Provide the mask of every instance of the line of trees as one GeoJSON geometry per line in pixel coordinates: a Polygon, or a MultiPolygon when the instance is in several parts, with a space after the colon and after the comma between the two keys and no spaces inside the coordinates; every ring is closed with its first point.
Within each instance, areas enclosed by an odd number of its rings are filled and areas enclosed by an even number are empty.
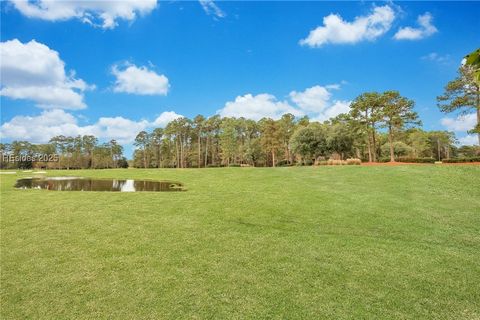
{"type": "Polygon", "coordinates": [[[255,166],[272,166],[300,164],[311,164],[327,158],[342,159],[353,157],[368,161],[394,161],[400,158],[421,158],[426,157],[439,160],[456,156],[475,156],[478,151],[475,147],[456,148],[454,134],[446,131],[422,131],[417,113],[413,111],[414,102],[402,96],[396,91],[387,91],[382,93],[372,92],[362,94],[352,102],[350,112],[336,117],[324,122],[310,121],[307,117],[297,118],[287,113],[277,120],[266,118],[256,121],[244,118],[222,117],[217,115],[207,118],[199,114],[193,120],[183,117],[172,121],[164,128],[156,128],[150,133],[143,131],[136,136],[133,164],[136,167],[153,168],[172,167],[180,168],[248,165],[255,166]]]}
{"type": "MultiPolygon", "coordinates": [[[[414,101],[400,95],[398,91],[368,92],[360,95],[350,104],[350,111],[324,122],[311,121],[308,117],[296,118],[291,114],[286,114],[277,120],[265,118],[258,121],[242,118],[221,117],[217,115],[207,118],[199,114],[193,120],[184,117],[173,120],[164,128],[156,128],[151,132],[141,131],[135,138],[135,149],[132,164],[136,167],[151,168],[174,167],[178,168],[240,165],[263,166],[273,166],[299,164],[310,164],[327,158],[340,159],[351,157],[359,158],[365,161],[394,161],[403,158],[429,158],[439,160],[455,157],[474,157],[480,155],[479,147],[470,146],[456,147],[454,134],[446,131],[425,131],[419,128],[421,123],[414,109],[414,101]]],[[[16,167],[28,168],[34,166],[42,168],[112,168],[129,166],[123,155],[123,148],[115,140],[99,144],[98,139],[90,135],[72,137],[58,136],[53,138],[46,144],[34,145],[24,141],[15,141],[10,144],[0,144],[1,159],[0,168],[16,167]],[[59,162],[34,162],[30,161],[13,163],[3,161],[5,155],[59,154],[59,162]]],[[[477,124],[469,133],[477,133],[480,145],[480,48],[466,56],[459,69],[458,76],[446,85],[443,94],[436,98],[441,112],[477,113],[477,124]]]]}
{"type": "MultiPolygon", "coordinates": [[[[464,147],[457,149],[454,144],[455,138],[453,134],[445,131],[434,131],[426,132],[418,128],[421,124],[417,113],[413,111],[414,101],[400,95],[398,91],[387,91],[382,93],[368,92],[360,95],[351,103],[349,114],[343,114],[323,123],[312,122],[306,117],[296,119],[290,114],[285,114],[278,120],[266,118],[256,121],[240,118],[222,118],[217,115],[209,118],[199,115],[193,119],[179,118],[169,123],[165,129],[157,128],[151,134],[143,131],[138,134],[135,140],[136,149],[134,154],[133,165],[137,167],[203,167],[223,165],[238,165],[273,166],[298,163],[305,164],[317,161],[323,158],[335,158],[356,157],[368,161],[394,161],[400,157],[420,158],[427,157],[439,160],[456,156],[478,156],[478,147],[464,147]]],[[[460,111],[467,114],[475,109],[477,116],[477,125],[469,132],[478,134],[480,145],[480,48],[466,56],[459,70],[457,77],[446,85],[444,94],[437,98],[439,109],[444,112],[460,111]]]]}
{"type": "Polygon", "coordinates": [[[14,141],[9,144],[0,144],[0,151],[1,155],[0,164],[0,168],[5,168],[9,169],[18,168],[28,169],[33,168],[56,169],[87,169],[92,168],[96,169],[111,168],[128,167],[127,161],[123,154],[123,147],[114,140],[104,143],[99,143],[98,139],[94,136],[90,135],[71,137],[60,135],[51,138],[49,142],[45,144],[33,144],[27,141],[14,141]],[[9,155],[11,158],[16,157],[22,161],[9,161],[9,155]],[[47,160],[45,161],[38,161],[34,159],[47,160]],[[45,157],[46,154],[51,157],[45,157]]]}

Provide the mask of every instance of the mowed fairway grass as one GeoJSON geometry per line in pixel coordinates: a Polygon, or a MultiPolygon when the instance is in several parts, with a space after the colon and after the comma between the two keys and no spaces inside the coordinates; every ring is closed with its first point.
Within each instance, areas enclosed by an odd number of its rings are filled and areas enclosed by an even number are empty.
{"type": "Polygon", "coordinates": [[[187,192],[155,193],[64,192],[39,190],[13,190],[15,179],[30,174],[1,175],[1,319],[253,319],[480,319],[480,166],[405,165],[393,167],[340,166],[330,167],[171,169],[129,169],[85,171],[48,171],[49,176],[69,175],[102,178],[122,178],[179,180],[187,186],[187,192]]]}

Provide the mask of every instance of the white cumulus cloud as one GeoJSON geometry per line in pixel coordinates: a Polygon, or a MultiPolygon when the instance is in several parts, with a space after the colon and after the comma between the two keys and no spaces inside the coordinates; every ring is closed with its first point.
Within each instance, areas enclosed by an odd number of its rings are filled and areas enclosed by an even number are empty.
{"type": "Polygon", "coordinates": [[[279,118],[286,113],[291,113],[294,115],[303,115],[303,113],[293,107],[287,101],[278,101],[275,96],[266,93],[255,95],[249,93],[242,96],[237,96],[234,101],[227,102],[223,108],[217,111],[218,114],[224,117],[244,117],[249,119],[258,120],[264,117],[269,117],[275,119],[279,118]]]}
{"type": "Polygon", "coordinates": [[[474,113],[473,113],[465,115],[461,115],[455,118],[447,117],[442,118],[440,123],[450,131],[460,132],[462,131],[466,131],[470,130],[474,128],[477,122],[476,114],[474,113]]]}
{"type": "Polygon", "coordinates": [[[335,101],[321,112],[313,118],[313,120],[320,121],[325,121],[335,117],[343,113],[347,113],[350,111],[350,107],[351,101],[341,100],[335,100],[335,101]]]}
{"type": "Polygon", "coordinates": [[[302,92],[292,91],[289,95],[292,101],[302,110],[306,112],[322,112],[327,106],[332,95],[326,86],[324,87],[317,85],[306,89],[302,92]]]}
{"type": "Polygon", "coordinates": [[[385,6],[375,7],[369,15],[356,17],[353,22],[345,21],[339,14],[331,14],[323,18],[323,25],[311,30],[308,36],[304,39],[300,40],[300,44],[312,47],[320,47],[326,44],[352,44],[366,40],[372,41],[386,33],[390,29],[395,17],[395,12],[390,6],[386,5],[385,6]]]}
{"type": "MultiPolygon", "coordinates": [[[[475,113],[470,113],[472,114],[460,115],[455,118],[445,117],[441,119],[441,124],[449,131],[459,132],[464,134],[468,131],[473,129],[477,123],[477,118],[475,113]]],[[[478,136],[473,134],[466,134],[458,139],[460,145],[478,145],[478,136]]]]}
{"type": "Polygon", "coordinates": [[[340,85],[336,84],[323,86],[317,85],[306,89],[302,92],[292,91],[290,95],[291,100],[295,103],[298,108],[306,114],[312,116],[313,119],[319,121],[325,121],[342,113],[346,113],[349,111],[350,101],[332,100],[332,90],[340,89],[340,85]]]}
{"type": "Polygon", "coordinates": [[[14,7],[27,17],[51,21],[59,21],[73,19],[78,19],[85,23],[101,27],[105,29],[112,29],[118,25],[117,20],[134,21],[138,15],[148,14],[157,6],[157,0],[120,0],[116,1],[72,0],[39,0],[35,1],[21,0],[9,0],[13,3],[14,7]]]}
{"type": "Polygon", "coordinates": [[[419,40],[432,35],[438,31],[436,27],[432,24],[433,16],[427,11],[425,14],[418,16],[417,21],[419,28],[407,27],[400,28],[394,36],[394,39],[399,40],[419,40]]]}
{"type": "Polygon", "coordinates": [[[266,93],[256,95],[248,94],[241,96],[237,96],[234,101],[227,102],[223,108],[217,111],[218,115],[231,117],[243,117],[256,120],[266,117],[277,119],[286,113],[290,113],[296,116],[302,116],[307,115],[313,119],[323,121],[342,113],[348,112],[350,103],[349,101],[336,100],[332,100],[332,90],[338,90],[340,85],[335,84],[324,86],[316,85],[299,92],[297,91],[291,91],[289,95],[291,101],[280,101],[274,95],[266,93]]]}
{"type": "Polygon", "coordinates": [[[470,146],[475,145],[479,145],[478,140],[478,136],[476,135],[471,134],[463,137],[461,137],[458,139],[459,145],[466,145],[470,146]]]}
{"type": "Polygon", "coordinates": [[[0,63],[1,83],[0,95],[15,99],[24,99],[34,101],[39,107],[46,108],[81,109],[86,107],[84,100],[83,92],[94,87],[88,85],[81,79],[76,79],[73,70],[67,75],[65,68],[65,63],[61,60],[57,51],[51,49],[47,46],[34,40],[26,43],[22,43],[17,39],[0,43],[0,63]]]}
{"type": "Polygon", "coordinates": [[[157,127],[164,127],[170,122],[178,118],[184,117],[183,116],[173,111],[166,111],[161,114],[153,121],[153,125],[157,127]]]}
{"type": "Polygon", "coordinates": [[[53,136],[62,135],[66,136],[89,135],[94,135],[101,140],[107,140],[114,139],[123,144],[128,144],[133,142],[138,132],[151,128],[164,126],[168,123],[167,119],[173,119],[181,116],[172,111],[163,112],[158,118],[151,122],[147,120],[133,120],[119,116],[115,117],[101,117],[94,124],[83,125],[79,124],[78,118],[72,114],[60,109],[54,109],[52,110],[43,110],[40,115],[32,116],[27,116],[19,115],[2,124],[0,128],[0,134],[2,139],[17,140],[26,140],[35,143],[47,143],[53,136]]]}
{"type": "Polygon", "coordinates": [[[121,92],[142,95],[167,95],[170,86],[168,78],[164,75],[160,75],[144,66],[138,67],[132,64],[128,64],[122,68],[115,64],[112,68],[112,73],[116,78],[114,89],[115,92],[121,92]]]}
{"type": "MultiPolygon", "coordinates": [[[[103,117],[99,118],[97,122],[93,125],[86,128],[91,127],[91,133],[100,139],[109,140],[114,139],[121,143],[131,143],[139,132],[146,129],[149,125],[149,122],[145,120],[136,121],[132,120],[119,116],[115,117],[103,117]]],[[[81,128],[82,129],[86,129],[85,127],[81,128]]]]}
{"type": "Polygon", "coordinates": [[[1,125],[0,131],[2,139],[25,140],[35,143],[41,143],[46,142],[52,137],[57,135],[74,136],[86,133],[93,128],[87,127],[82,128],[78,126],[76,118],[71,114],[59,109],[52,110],[44,110],[39,116],[25,116],[19,115],[1,125]]]}

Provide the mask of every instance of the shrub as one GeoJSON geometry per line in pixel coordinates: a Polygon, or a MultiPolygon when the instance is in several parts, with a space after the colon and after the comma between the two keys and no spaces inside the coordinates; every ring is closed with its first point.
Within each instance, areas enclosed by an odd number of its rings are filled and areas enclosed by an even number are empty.
{"type": "Polygon", "coordinates": [[[278,161],[276,164],[276,166],[281,167],[285,167],[293,165],[290,163],[289,162],[288,160],[280,160],[282,161],[278,161]]]}
{"type": "Polygon", "coordinates": [[[330,159],[327,161],[327,165],[343,165],[347,164],[347,162],[342,160],[338,160],[330,159]]]}
{"type": "Polygon", "coordinates": [[[228,167],[239,167],[242,165],[238,164],[234,164],[236,163],[232,164],[229,164],[228,167]]]}
{"type": "Polygon", "coordinates": [[[347,165],[359,165],[361,164],[361,160],[357,158],[350,158],[346,160],[347,165]]]}
{"type": "Polygon", "coordinates": [[[305,160],[304,162],[300,161],[295,163],[295,166],[310,166],[314,165],[314,162],[311,160],[305,160]]]}
{"type": "Polygon", "coordinates": [[[443,159],[442,162],[445,163],[461,163],[476,162],[480,162],[480,157],[471,157],[467,158],[461,158],[447,159],[443,159]]]}
{"type": "MultiPolygon", "coordinates": [[[[396,162],[411,163],[434,163],[436,159],[432,158],[415,158],[401,157],[395,159],[396,162]]],[[[381,158],[377,161],[383,163],[390,162],[390,158],[389,157],[387,158],[381,158]]]]}
{"type": "Polygon", "coordinates": [[[413,163],[435,163],[436,160],[433,158],[412,158],[402,157],[396,160],[396,161],[400,162],[413,163]]]}
{"type": "MultiPolygon", "coordinates": [[[[394,153],[395,157],[404,157],[411,153],[412,152],[412,148],[403,142],[399,141],[397,141],[393,143],[394,153]]],[[[390,145],[388,142],[381,146],[381,150],[382,156],[389,157],[390,153],[390,145]]]]}

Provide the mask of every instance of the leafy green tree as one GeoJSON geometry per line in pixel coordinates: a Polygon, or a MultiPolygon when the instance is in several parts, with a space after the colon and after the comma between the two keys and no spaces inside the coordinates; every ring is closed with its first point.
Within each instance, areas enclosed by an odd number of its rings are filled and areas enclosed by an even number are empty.
{"type": "Polygon", "coordinates": [[[221,124],[220,129],[221,129],[219,137],[220,139],[220,145],[222,160],[222,162],[228,166],[231,162],[232,159],[235,163],[235,153],[237,149],[237,142],[238,140],[236,128],[236,120],[233,118],[223,118],[221,124]]]}
{"type": "Polygon", "coordinates": [[[89,159],[88,167],[93,169],[94,165],[94,149],[98,142],[98,140],[95,136],[91,135],[84,135],[82,138],[82,145],[84,150],[87,154],[89,159]]]}
{"type": "Polygon", "coordinates": [[[478,146],[462,146],[458,148],[457,152],[459,157],[464,157],[466,158],[480,156],[480,147],[478,146]]]}
{"type": "Polygon", "coordinates": [[[464,60],[465,65],[469,66],[473,69],[474,73],[474,79],[480,87],[480,48],[479,48],[465,56],[465,62],[464,60]]]}
{"type": "Polygon", "coordinates": [[[381,121],[380,119],[381,127],[388,129],[388,137],[390,148],[390,161],[395,162],[395,155],[394,148],[395,134],[406,126],[409,125],[420,125],[421,123],[418,119],[418,114],[413,111],[414,101],[401,96],[398,91],[386,91],[382,96],[381,121]]]}
{"type": "Polygon", "coordinates": [[[365,126],[355,119],[353,119],[350,113],[346,114],[340,114],[335,117],[330,119],[332,125],[341,124],[344,129],[347,133],[352,143],[353,152],[357,158],[361,159],[365,159],[365,152],[367,137],[367,133],[365,129],[365,126]]]}
{"type": "Polygon", "coordinates": [[[431,150],[432,148],[429,136],[426,132],[420,129],[416,128],[408,131],[406,138],[407,143],[411,148],[411,156],[415,158],[420,157],[427,157],[431,156],[431,150]]]}
{"type": "Polygon", "coordinates": [[[185,117],[184,117],[177,119],[179,120],[181,137],[181,147],[180,151],[181,151],[182,168],[184,168],[188,166],[187,162],[188,162],[189,157],[190,153],[192,128],[192,121],[185,117]]]}
{"type": "Polygon", "coordinates": [[[164,135],[164,130],[161,128],[155,128],[151,134],[150,136],[151,146],[154,148],[153,153],[155,157],[155,166],[158,168],[162,167],[161,166],[161,157],[162,143],[164,135]]]}
{"type": "Polygon", "coordinates": [[[321,124],[317,123],[310,123],[307,127],[300,126],[296,129],[291,138],[290,142],[293,152],[301,157],[302,164],[306,164],[306,160],[311,161],[312,159],[316,159],[320,156],[325,155],[328,149],[327,134],[321,124]]]}
{"type": "MultiPolygon", "coordinates": [[[[33,146],[30,142],[26,141],[13,141],[10,145],[9,151],[13,156],[18,157],[28,156],[32,156],[34,152],[33,150],[33,146]]],[[[22,169],[28,169],[32,168],[33,165],[31,161],[25,160],[23,160],[11,165],[13,167],[17,166],[15,167],[22,169]]]]}
{"type": "Polygon", "coordinates": [[[262,159],[262,150],[260,142],[260,136],[259,125],[253,120],[248,119],[240,118],[240,122],[243,127],[242,132],[243,137],[244,135],[244,141],[240,148],[240,152],[243,158],[247,163],[251,165],[256,166],[258,162],[262,159]]]}
{"type": "Polygon", "coordinates": [[[176,158],[177,168],[185,168],[188,156],[188,149],[191,139],[190,140],[191,128],[191,120],[185,117],[181,117],[174,120],[169,123],[166,128],[165,132],[174,138],[175,142],[176,154],[176,158]]]}
{"type": "Polygon", "coordinates": [[[285,159],[290,165],[293,161],[290,148],[289,142],[292,135],[295,129],[295,117],[290,113],[288,113],[283,115],[278,121],[279,133],[284,153],[285,159]]]}
{"type": "Polygon", "coordinates": [[[115,168],[118,166],[118,162],[122,157],[123,152],[123,148],[122,146],[118,144],[116,140],[113,139],[109,141],[108,146],[110,150],[110,155],[112,167],[115,168]]]}
{"type": "Polygon", "coordinates": [[[436,156],[437,160],[441,161],[444,158],[450,158],[450,151],[455,141],[454,134],[450,132],[446,131],[432,131],[428,133],[428,134],[432,148],[432,155],[436,156]]]}
{"type": "Polygon", "coordinates": [[[352,119],[360,124],[360,129],[363,125],[367,145],[369,162],[376,161],[377,151],[376,130],[377,124],[381,119],[382,99],[382,95],[376,92],[366,92],[354,99],[350,106],[351,110],[350,115],[352,119]]]}
{"type": "Polygon", "coordinates": [[[208,128],[209,132],[210,144],[211,163],[212,165],[216,165],[216,164],[219,159],[220,147],[219,142],[220,128],[222,120],[219,115],[214,115],[207,120],[206,124],[208,128]]]}
{"type": "Polygon", "coordinates": [[[445,86],[443,95],[437,97],[438,105],[442,112],[449,112],[460,111],[461,114],[466,114],[475,111],[477,116],[477,125],[469,132],[473,133],[477,133],[479,143],[480,145],[480,69],[479,54],[480,48],[466,57],[466,62],[459,67],[457,78],[451,81],[445,86]]]}
{"type": "Polygon", "coordinates": [[[202,163],[201,156],[202,158],[201,141],[205,125],[205,121],[206,121],[205,117],[201,115],[197,115],[193,120],[193,123],[197,137],[197,146],[198,150],[197,157],[197,162],[198,168],[200,168],[202,163]]]}
{"type": "Polygon", "coordinates": [[[346,155],[350,155],[353,153],[354,139],[353,133],[350,127],[346,124],[341,122],[337,122],[328,126],[327,135],[326,140],[328,149],[332,152],[334,152],[340,155],[341,159],[344,159],[346,155]]]}
{"type": "Polygon", "coordinates": [[[150,143],[148,134],[146,131],[142,131],[137,134],[137,135],[135,139],[134,145],[141,148],[143,161],[143,167],[147,169],[147,149],[150,143]]]}
{"type": "Polygon", "coordinates": [[[272,167],[276,167],[276,156],[281,145],[282,144],[280,136],[280,131],[277,124],[273,119],[269,118],[264,118],[259,121],[261,133],[261,143],[266,154],[271,156],[272,167]]]}
{"type": "Polygon", "coordinates": [[[393,144],[393,148],[395,157],[404,157],[409,155],[413,152],[412,147],[401,141],[396,141],[392,144],[388,143],[384,144],[381,148],[382,154],[390,154],[392,146],[393,144]]]}
{"type": "Polygon", "coordinates": [[[307,127],[310,122],[310,121],[309,117],[305,115],[305,116],[302,117],[298,119],[298,121],[296,123],[297,126],[302,126],[307,127]]]}

